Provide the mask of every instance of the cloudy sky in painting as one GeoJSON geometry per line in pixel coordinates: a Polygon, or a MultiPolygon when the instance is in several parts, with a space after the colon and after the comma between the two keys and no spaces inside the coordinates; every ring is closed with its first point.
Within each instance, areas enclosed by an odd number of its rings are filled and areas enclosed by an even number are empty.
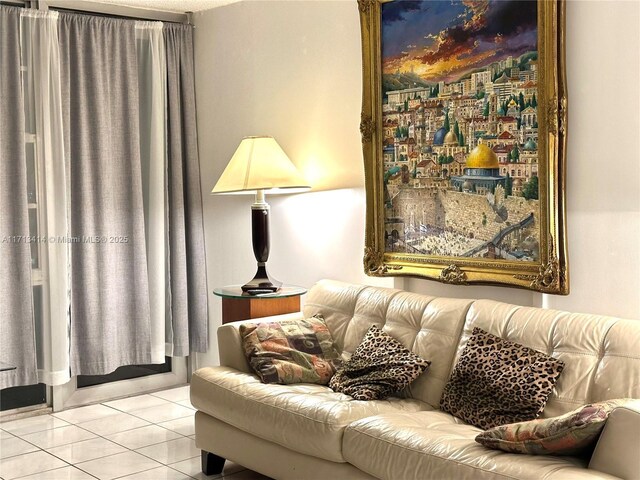
{"type": "Polygon", "coordinates": [[[413,71],[430,82],[455,80],[472,70],[502,59],[510,55],[517,56],[537,49],[537,5],[535,1],[521,0],[446,0],[426,1],[399,0],[382,5],[382,60],[384,73],[406,72],[413,71]]]}

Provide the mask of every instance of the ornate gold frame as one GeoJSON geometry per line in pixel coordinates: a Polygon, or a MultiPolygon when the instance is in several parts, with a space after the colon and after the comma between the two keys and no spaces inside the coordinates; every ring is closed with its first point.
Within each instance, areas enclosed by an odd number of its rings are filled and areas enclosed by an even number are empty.
{"type": "Polygon", "coordinates": [[[538,132],[540,192],[540,262],[526,262],[486,260],[477,258],[445,257],[385,252],[382,143],[381,30],[381,4],[389,0],[358,0],[361,23],[363,66],[363,104],[360,127],[364,158],[367,203],[364,266],[365,273],[372,276],[405,276],[422,277],[450,284],[491,284],[524,288],[546,293],[565,295],[569,293],[569,282],[566,231],[565,190],[565,165],[567,110],[565,60],[565,0],[546,0],[538,2],[539,98],[538,132]]]}

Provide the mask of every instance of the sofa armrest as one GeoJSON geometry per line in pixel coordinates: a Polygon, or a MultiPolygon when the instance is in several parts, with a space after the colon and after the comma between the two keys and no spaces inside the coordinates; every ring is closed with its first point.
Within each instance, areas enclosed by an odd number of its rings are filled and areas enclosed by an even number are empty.
{"type": "Polygon", "coordinates": [[[227,366],[246,373],[252,373],[244,353],[239,330],[240,325],[246,323],[257,323],[265,321],[275,321],[301,319],[304,318],[302,312],[293,313],[233,322],[220,326],[217,331],[219,357],[221,366],[227,366]]]}
{"type": "Polygon", "coordinates": [[[640,480],[640,400],[614,409],[609,416],[597,443],[588,467],[626,480],[640,480]]]}

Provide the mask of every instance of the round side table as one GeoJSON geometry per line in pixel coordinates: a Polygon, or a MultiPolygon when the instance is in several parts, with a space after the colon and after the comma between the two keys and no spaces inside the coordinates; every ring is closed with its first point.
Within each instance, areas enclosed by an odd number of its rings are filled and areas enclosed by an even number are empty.
{"type": "Polygon", "coordinates": [[[237,321],[296,312],[300,311],[300,296],[308,291],[304,288],[295,286],[282,286],[277,292],[253,295],[248,294],[242,291],[240,285],[232,285],[215,288],[212,293],[222,298],[222,324],[237,321]]]}

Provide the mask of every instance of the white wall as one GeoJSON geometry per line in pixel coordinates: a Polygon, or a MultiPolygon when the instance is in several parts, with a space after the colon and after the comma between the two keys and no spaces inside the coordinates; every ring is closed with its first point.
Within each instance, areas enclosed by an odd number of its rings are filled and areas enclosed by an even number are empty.
{"type": "MultiPolygon", "coordinates": [[[[195,15],[195,54],[199,141],[204,209],[209,291],[218,286],[244,283],[252,277],[256,269],[250,239],[250,196],[213,196],[208,195],[243,136],[272,134],[309,180],[314,189],[309,193],[268,198],[271,208],[271,253],[267,268],[274,277],[287,283],[309,287],[322,278],[334,278],[352,282],[392,286],[393,279],[375,279],[365,276],[362,268],[365,198],[359,126],[361,99],[361,60],[358,12],[355,2],[258,1],[236,3],[195,15]]],[[[211,353],[199,356],[197,364],[217,363],[215,330],[221,322],[221,300],[209,293],[211,353]]]]}
{"type": "MultiPolygon", "coordinates": [[[[246,1],[195,14],[196,88],[209,287],[242,283],[253,275],[255,268],[250,241],[249,196],[209,196],[209,192],[244,135],[272,134],[315,187],[311,193],[268,199],[272,207],[272,251],[268,266],[276,278],[308,287],[324,276],[354,282],[386,285],[443,296],[491,298],[512,303],[640,318],[640,129],[639,2],[618,1],[571,1],[567,4],[567,71],[569,84],[568,211],[571,294],[566,297],[543,295],[523,290],[498,287],[456,287],[419,279],[373,279],[362,274],[362,261],[365,199],[360,138],[358,130],[361,102],[361,53],[358,11],[356,1],[246,1]]],[[[215,329],[220,323],[220,300],[210,294],[211,354],[198,358],[201,364],[216,362],[215,329]]]]}
{"type": "Polygon", "coordinates": [[[567,297],[545,296],[543,303],[546,307],[640,319],[640,53],[640,2],[602,1],[593,2],[569,1],[567,5],[567,67],[569,100],[567,209],[569,242],[571,294],[567,297]]]}

